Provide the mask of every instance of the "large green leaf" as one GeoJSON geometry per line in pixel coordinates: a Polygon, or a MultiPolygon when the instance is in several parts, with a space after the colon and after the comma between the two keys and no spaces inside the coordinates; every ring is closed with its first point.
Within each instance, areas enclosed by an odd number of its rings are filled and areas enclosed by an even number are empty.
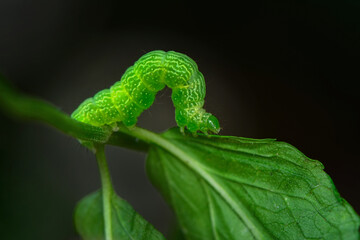
{"type": "MultiPolygon", "coordinates": [[[[137,240],[165,240],[161,233],[160,233],[137,213],[134,210],[129,203],[119,197],[114,193],[111,200],[112,214],[112,239],[117,240],[126,240],[130,239],[137,240]]],[[[103,208],[101,190],[84,197],[78,204],[75,211],[75,225],[78,232],[84,240],[104,240],[104,231],[103,208]]]]}
{"type": "Polygon", "coordinates": [[[159,147],[155,145],[151,147],[147,161],[147,172],[154,185],[157,187],[174,210],[185,238],[202,240],[221,239],[341,239],[348,240],[359,239],[359,218],[352,208],[338,193],[331,179],[323,170],[323,165],[319,162],[308,158],[291,145],[270,139],[259,140],[236,137],[214,136],[210,138],[204,136],[194,137],[181,135],[176,128],[163,134],[163,140],[159,147]]]}

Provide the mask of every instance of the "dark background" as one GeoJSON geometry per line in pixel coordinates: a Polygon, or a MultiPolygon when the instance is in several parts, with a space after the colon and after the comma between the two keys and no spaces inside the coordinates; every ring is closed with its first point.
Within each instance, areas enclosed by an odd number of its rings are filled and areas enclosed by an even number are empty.
{"type": "MultiPolygon", "coordinates": [[[[207,84],[206,109],[218,117],[223,129],[220,134],[259,138],[276,138],[294,145],[309,157],[321,160],[341,195],[360,213],[359,174],[359,120],[358,89],[354,84],[359,80],[360,32],[359,1],[288,1],[284,3],[268,1],[238,1],[236,6],[223,1],[211,2],[200,6],[192,2],[180,1],[158,2],[84,1],[45,0],[38,1],[1,0],[0,5],[0,71],[23,92],[48,100],[69,114],[86,98],[92,96],[99,90],[110,87],[142,54],[155,49],[173,50],[187,54],[197,62],[207,84]]],[[[72,220],[73,209],[77,201],[100,186],[96,163],[93,156],[75,140],[41,124],[17,121],[0,114],[0,239],[77,239],[72,220]]],[[[115,187],[120,196],[129,201],[137,211],[165,234],[171,223],[172,215],[160,196],[147,180],[144,169],[144,154],[109,146],[107,150],[115,187]]],[[[175,125],[174,111],[170,98],[171,90],[165,90],[159,94],[153,106],[140,117],[138,125],[159,132],[175,125]]]]}

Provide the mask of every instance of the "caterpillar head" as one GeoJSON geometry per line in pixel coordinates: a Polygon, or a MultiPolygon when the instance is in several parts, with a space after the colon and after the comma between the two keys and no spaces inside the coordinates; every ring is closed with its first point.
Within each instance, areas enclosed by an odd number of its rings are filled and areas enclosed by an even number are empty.
{"type": "Polygon", "coordinates": [[[218,119],[213,115],[211,115],[207,120],[207,127],[208,131],[212,132],[216,134],[218,134],[220,130],[220,125],[218,119]]]}

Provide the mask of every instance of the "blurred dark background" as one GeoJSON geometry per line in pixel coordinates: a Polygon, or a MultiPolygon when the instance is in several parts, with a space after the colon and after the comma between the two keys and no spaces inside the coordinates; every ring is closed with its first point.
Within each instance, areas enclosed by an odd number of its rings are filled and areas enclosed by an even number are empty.
{"type": "MultiPolygon", "coordinates": [[[[197,62],[207,84],[206,109],[218,117],[223,129],[220,134],[259,138],[276,138],[294,145],[310,158],[321,160],[341,195],[360,213],[359,174],[359,120],[358,89],[354,84],[359,80],[360,32],[359,1],[293,1],[281,2],[237,1],[235,6],[223,1],[200,5],[185,1],[154,2],[92,1],[69,1],[59,0],[45,1],[1,0],[0,5],[0,71],[23,92],[48,100],[69,114],[86,98],[111,85],[144,53],[156,49],[173,50],[187,54],[197,62]]],[[[95,158],[75,140],[41,124],[14,120],[0,114],[0,239],[78,239],[73,226],[72,214],[77,201],[100,186],[95,158]]],[[[147,179],[144,170],[145,154],[109,146],[107,153],[115,187],[119,195],[131,203],[133,207],[165,235],[172,221],[172,213],[147,179]]],[[[173,107],[170,99],[171,90],[165,90],[159,94],[153,106],[140,117],[139,125],[157,132],[175,126],[173,107]]]]}

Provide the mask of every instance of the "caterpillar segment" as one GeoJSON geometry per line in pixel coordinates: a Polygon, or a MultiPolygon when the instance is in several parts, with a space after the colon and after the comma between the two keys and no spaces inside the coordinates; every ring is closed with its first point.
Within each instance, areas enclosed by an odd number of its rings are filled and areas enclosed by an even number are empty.
{"type": "Polygon", "coordinates": [[[203,108],[206,91],[205,82],[204,78],[194,61],[186,55],[172,51],[167,52],[156,50],[143,55],[135,64],[127,69],[119,81],[109,88],[99,92],[92,98],[86,99],[72,114],[72,118],[82,122],[96,126],[111,125],[115,131],[118,122],[123,122],[124,125],[129,127],[135,125],[139,116],[144,110],[149,108],[154,102],[156,94],[166,86],[172,89],[172,100],[175,107],[175,120],[183,133],[185,127],[195,135],[198,130],[206,134],[211,133],[217,134],[220,130],[219,122],[216,117],[211,114],[206,112],[203,108]]]}

